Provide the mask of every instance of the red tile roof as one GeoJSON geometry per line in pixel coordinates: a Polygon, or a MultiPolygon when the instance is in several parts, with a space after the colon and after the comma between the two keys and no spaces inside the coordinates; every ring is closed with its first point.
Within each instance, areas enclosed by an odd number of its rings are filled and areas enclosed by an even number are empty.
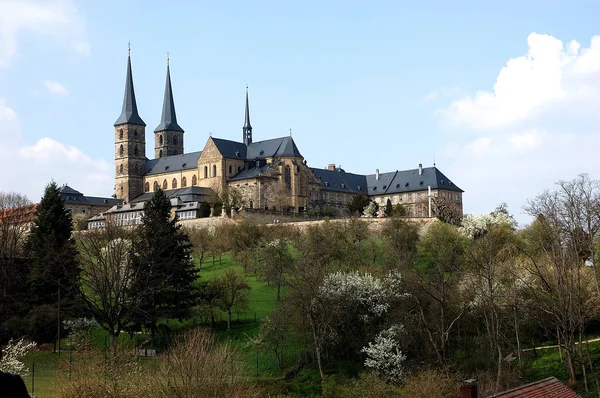
{"type": "Polygon", "coordinates": [[[36,214],[38,203],[34,204],[26,205],[25,206],[3,210],[4,211],[0,210],[0,225],[5,220],[10,223],[19,223],[32,222],[37,216],[37,212],[36,214]]]}
{"type": "Polygon", "coordinates": [[[577,398],[578,396],[574,391],[554,377],[551,377],[546,379],[528,384],[494,395],[488,398],[513,398],[517,397],[526,398],[577,398]]]}

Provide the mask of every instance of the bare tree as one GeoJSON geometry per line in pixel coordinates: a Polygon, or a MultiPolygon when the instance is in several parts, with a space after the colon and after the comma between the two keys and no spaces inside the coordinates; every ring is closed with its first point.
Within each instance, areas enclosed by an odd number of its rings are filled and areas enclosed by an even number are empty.
{"type": "Polygon", "coordinates": [[[137,291],[133,294],[132,285],[140,286],[145,285],[143,281],[147,276],[139,267],[132,266],[133,244],[136,234],[135,230],[114,227],[109,223],[105,229],[89,231],[80,235],[79,242],[79,248],[81,267],[80,295],[98,323],[110,336],[111,353],[114,359],[117,350],[116,341],[123,328],[132,323],[136,313],[151,293],[149,286],[147,291],[137,291]]]}
{"type": "Polygon", "coordinates": [[[220,304],[221,308],[228,313],[227,324],[227,330],[231,330],[232,309],[242,310],[248,308],[248,298],[250,287],[245,281],[243,276],[233,270],[229,270],[218,280],[222,293],[220,304]]]}
{"type": "Polygon", "coordinates": [[[26,255],[24,247],[30,223],[35,216],[35,208],[26,196],[16,193],[0,193],[0,326],[0,338],[2,338],[4,326],[9,318],[24,315],[26,299],[22,297],[25,293],[24,287],[28,271],[25,260],[26,255]]]}
{"type": "Polygon", "coordinates": [[[206,228],[192,228],[190,229],[186,229],[185,232],[189,237],[190,242],[193,248],[193,252],[198,255],[199,260],[199,264],[201,267],[205,256],[210,250],[212,237],[208,229],[206,228]]]}
{"type": "MultiPolygon", "coordinates": [[[[585,267],[590,252],[582,254],[582,248],[590,248],[585,242],[589,239],[581,237],[587,232],[582,230],[580,212],[576,211],[580,197],[572,188],[585,181],[584,177],[574,183],[559,183],[559,190],[552,192],[546,191],[529,201],[525,209],[528,213],[536,218],[533,224],[524,232],[525,244],[523,251],[527,259],[525,266],[532,278],[528,285],[528,291],[538,308],[550,315],[564,348],[570,383],[575,381],[576,362],[582,360],[581,349],[577,350],[577,340],[581,341],[581,337],[588,321],[597,313],[598,298],[597,291],[597,279],[594,273],[595,267],[585,267]]],[[[595,231],[590,227],[589,232],[595,231]]]]}

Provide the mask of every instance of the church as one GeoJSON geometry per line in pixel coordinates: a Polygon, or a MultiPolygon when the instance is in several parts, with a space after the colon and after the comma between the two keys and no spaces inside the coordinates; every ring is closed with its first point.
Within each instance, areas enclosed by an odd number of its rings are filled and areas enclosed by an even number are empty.
{"type": "Polygon", "coordinates": [[[215,214],[216,203],[228,200],[235,201],[235,207],[251,211],[278,211],[286,213],[302,213],[327,209],[343,215],[353,195],[365,195],[383,207],[389,199],[393,205],[402,204],[410,217],[432,217],[430,206],[427,210],[427,198],[442,197],[457,205],[462,213],[462,190],[436,167],[423,167],[420,163],[417,168],[365,175],[350,173],[332,163],[324,169],[310,167],[291,136],[278,137],[261,141],[253,141],[248,92],[246,87],[245,110],[241,141],[233,141],[210,136],[201,151],[184,152],[185,131],[177,122],[169,65],[167,66],[163,108],[160,122],[154,130],[154,159],[146,158],[146,124],[138,114],[130,53],[127,62],[125,89],[121,114],[114,124],[115,144],[115,197],[123,202],[96,218],[96,225],[102,225],[102,220],[111,214],[123,224],[138,224],[144,204],[158,188],[162,189],[170,199],[180,219],[201,217],[215,214]]]}

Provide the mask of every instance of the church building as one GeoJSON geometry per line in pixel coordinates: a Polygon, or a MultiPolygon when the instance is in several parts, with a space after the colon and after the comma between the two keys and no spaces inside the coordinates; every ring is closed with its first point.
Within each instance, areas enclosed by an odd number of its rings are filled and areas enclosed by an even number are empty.
{"type": "Polygon", "coordinates": [[[425,168],[420,165],[414,169],[367,175],[353,174],[331,164],[325,169],[307,167],[306,161],[290,135],[261,141],[253,141],[248,92],[246,88],[245,111],[241,141],[233,141],[210,136],[201,151],[184,152],[185,131],[178,123],[175,108],[169,68],[167,64],[164,100],[160,123],[154,130],[154,159],[146,158],[146,124],[139,115],[135,95],[130,54],[127,61],[126,81],[122,112],[114,124],[115,144],[115,196],[124,202],[107,212],[120,213],[148,200],[158,188],[163,189],[177,209],[187,209],[183,218],[202,217],[201,207],[214,206],[214,197],[235,196],[240,208],[257,211],[265,210],[301,213],[318,208],[331,207],[343,214],[353,195],[362,194],[384,206],[388,199],[394,204],[403,204],[411,216],[429,216],[422,206],[427,197],[444,197],[458,205],[462,211],[462,190],[434,166],[425,168]]]}

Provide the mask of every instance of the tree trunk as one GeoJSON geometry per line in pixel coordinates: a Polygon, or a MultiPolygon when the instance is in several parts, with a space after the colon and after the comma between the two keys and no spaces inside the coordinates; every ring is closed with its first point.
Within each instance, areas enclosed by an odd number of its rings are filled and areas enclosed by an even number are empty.
{"type": "Polygon", "coordinates": [[[322,365],[320,347],[317,335],[316,327],[314,319],[310,317],[311,326],[312,330],[313,338],[315,346],[315,354],[317,358],[317,360],[320,376],[322,380],[325,377],[322,365]]]}
{"type": "Polygon", "coordinates": [[[497,370],[496,391],[497,393],[500,389],[500,386],[502,374],[502,359],[503,359],[500,345],[497,345],[498,362],[497,365],[498,369],[497,370]]]}
{"type": "Polygon", "coordinates": [[[231,309],[228,309],[227,327],[227,331],[230,331],[231,329],[231,317],[232,319],[231,309]]]}
{"type": "Polygon", "coordinates": [[[278,282],[277,285],[277,302],[279,302],[281,298],[280,295],[281,287],[281,283],[278,282]]]}

